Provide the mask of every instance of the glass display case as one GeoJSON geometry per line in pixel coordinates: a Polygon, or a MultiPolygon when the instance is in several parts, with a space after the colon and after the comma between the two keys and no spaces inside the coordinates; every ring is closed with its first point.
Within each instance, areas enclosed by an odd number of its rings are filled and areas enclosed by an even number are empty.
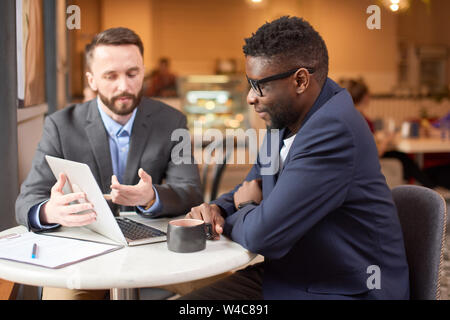
{"type": "Polygon", "coordinates": [[[245,130],[250,127],[248,116],[248,106],[246,102],[246,97],[248,90],[248,85],[244,75],[197,75],[195,76],[187,76],[178,78],[178,93],[181,98],[181,102],[182,108],[188,119],[188,128],[192,131],[194,128],[194,122],[197,128],[201,125],[203,130],[212,128],[221,130],[225,133],[225,129],[234,129],[241,128],[245,130]]]}

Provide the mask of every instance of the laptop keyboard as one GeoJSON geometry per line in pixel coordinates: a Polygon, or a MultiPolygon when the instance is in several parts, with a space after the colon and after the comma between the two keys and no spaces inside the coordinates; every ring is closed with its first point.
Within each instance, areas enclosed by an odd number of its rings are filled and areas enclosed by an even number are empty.
{"type": "Polygon", "coordinates": [[[157,229],[132,220],[127,218],[123,218],[121,219],[116,219],[117,222],[125,237],[131,240],[137,240],[149,238],[158,237],[166,235],[167,234],[157,229]]]}

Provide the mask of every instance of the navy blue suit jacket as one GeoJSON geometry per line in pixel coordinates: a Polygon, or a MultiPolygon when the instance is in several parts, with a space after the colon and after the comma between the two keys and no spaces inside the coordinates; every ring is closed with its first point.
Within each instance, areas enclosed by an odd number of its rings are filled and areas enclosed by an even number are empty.
{"type": "MultiPolygon", "coordinates": [[[[261,175],[262,166],[260,156],[245,180],[262,179],[263,201],[257,206],[250,205],[236,211],[233,204],[233,195],[237,188],[213,202],[222,207],[225,217],[224,234],[251,251],[264,256],[263,294],[265,299],[409,299],[409,276],[401,228],[391,193],[381,172],[376,145],[366,122],[354,106],[350,94],[328,78],[324,87],[297,134],[285,161],[282,171],[272,175],[261,175]]],[[[262,149],[269,145],[271,133],[267,133],[262,149]]],[[[280,141],[285,131],[281,130],[280,141]]]]}

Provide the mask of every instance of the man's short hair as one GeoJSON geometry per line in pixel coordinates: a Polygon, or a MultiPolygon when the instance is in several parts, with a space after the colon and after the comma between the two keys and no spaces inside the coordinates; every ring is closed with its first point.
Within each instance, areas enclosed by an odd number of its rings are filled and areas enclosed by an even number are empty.
{"type": "Polygon", "coordinates": [[[298,67],[310,67],[315,69],[314,75],[321,86],[323,85],[328,75],[328,53],[326,45],[319,33],[303,18],[284,16],[269,23],[268,22],[263,25],[250,37],[245,39],[245,44],[243,47],[244,55],[249,56],[267,58],[276,62],[283,62],[284,65],[289,64],[286,70],[298,67]]]}
{"type": "Polygon", "coordinates": [[[85,50],[87,67],[89,68],[92,60],[94,50],[97,46],[102,45],[127,45],[131,44],[137,46],[142,56],[144,51],[142,40],[140,38],[135,32],[127,28],[121,27],[116,28],[111,28],[103,31],[95,36],[91,42],[87,45],[85,50]]]}

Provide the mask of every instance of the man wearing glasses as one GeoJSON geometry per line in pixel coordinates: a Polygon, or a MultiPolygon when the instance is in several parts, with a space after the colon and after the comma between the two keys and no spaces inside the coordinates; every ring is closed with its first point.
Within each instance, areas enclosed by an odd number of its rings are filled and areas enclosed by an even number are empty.
{"type": "MultiPolygon", "coordinates": [[[[195,291],[183,298],[193,299],[409,299],[408,268],[401,229],[390,191],[381,172],[376,147],[367,124],[354,107],[350,95],[328,77],[328,53],[324,41],[307,21],[295,17],[282,17],[259,28],[246,42],[244,49],[247,77],[251,87],[246,100],[271,129],[278,129],[280,145],[279,154],[279,170],[272,175],[265,175],[262,170],[263,162],[260,157],[242,184],[213,202],[192,208],[186,217],[202,219],[213,224],[218,237],[223,233],[249,250],[265,257],[264,262],[244,269],[208,287],[195,291]]],[[[266,142],[271,140],[271,133],[267,133],[266,142]]]]}

